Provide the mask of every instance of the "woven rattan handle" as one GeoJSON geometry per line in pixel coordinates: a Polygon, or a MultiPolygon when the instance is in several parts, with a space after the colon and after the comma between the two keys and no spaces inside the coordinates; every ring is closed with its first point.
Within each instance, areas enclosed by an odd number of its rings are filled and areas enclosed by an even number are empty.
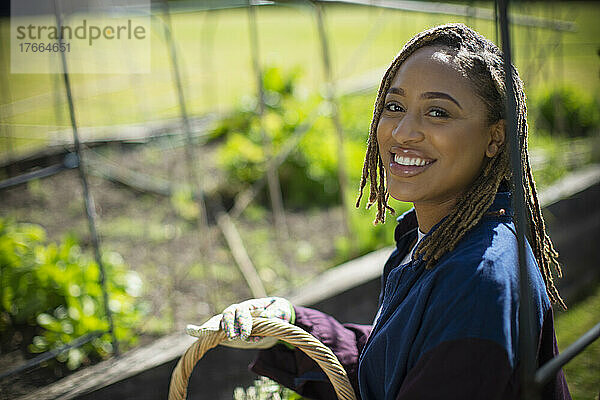
{"type": "MultiPolygon", "coordinates": [[[[254,318],[252,336],[265,336],[274,337],[296,346],[314,360],[323,370],[330,380],[339,399],[346,400],[356,400],[355,394],[344,369],[331,350],[310,334],[298,327],[278,319],[254,318]]],[[[169,392],[169,400],[185,400],[189,378],[196,363],[202,358],[205,353],[227,339],[224,331],[220,330],[206,333],[190,346],[179,361],[172,374],[169,392]]]]}

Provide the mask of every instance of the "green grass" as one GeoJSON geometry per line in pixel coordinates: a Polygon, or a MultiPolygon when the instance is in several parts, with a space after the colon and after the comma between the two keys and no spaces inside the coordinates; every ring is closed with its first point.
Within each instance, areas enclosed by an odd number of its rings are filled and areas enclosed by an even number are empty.
{"type": "MultiPolygon", "coordinates": [[[[564,370],[571,394],[574,400],[582,399],[597,399],[600,392],[600,340],[596,340],[582,353],[565,366],[564,370]]],[[[563,350],[591,328],[600,322],[600,286],[598,286],[592,294],[584,300],[570,308],[567,312],[558,315],[556,321],[556,331],[559,348],[563,350]]]]}
{"type": "MultiPolygon", "coordinates": [[[[173,34],[177,42],[189,114],[196,115],[212,110],[227,110],[245,95],[252,95],[255,90],[249,50],[247,14],[245,9],[193,13],[172,15],[173,34]],[[208,46],[202,37],[213,37],[208,46]]],[[[598,93],[600,86],[596,51],[600,46],[600,24],[595,23],[600,6],[591,2],[566,4],[556,3],[516,4],[515,12],[574,20],[578,26],[578,32],[562,34],[562,64],[555,45],[558,35],[549,31],[518,27],[514,28],[515,62],[523,75],[529,94],[534,94],[550,85],[563,82],[574,85],[591,93],[598,93]]],[[[178,107],[173,87],[168,54],[163,38],[161,20],[157,18],[152,22],[152,72],[148,74],[95,75],[89,74],[73,74],[72,81],[78,123],[83,126],[96,126],[145,122],[178,116],[178,107]]],[[[351,6],[327,6],[326,22],[332,53],[332,65],[336,79],[352,78],[388,64],[408,38],[427,27],[445,22],[467,22],[466,18],[351,6]]],[[[0,92],[5,133],[0,135],[0,154],[7,151],[6,126],[16,139],[10,146],[21,149],[44,146],[49,136],[46,132],[69,128],[69,117],[60,75],[36,74],[8,74],[9,19],[0,20],[0,30],[3,38],[0,71],[8,89],[0,92]]],[[[260,41],[260,57],[263,65],[274,65],[289,69],[300,66],[303,71],[302,85],[310,92],[318,90],[324,80],[314,14],[307,7],[276,7],[260,7],[257,11],[260,41]]],[[[495,37],[491,21],[474,21],[472,26],[491,39],[495,37]]],[[[69,138],[69,129],[53,136],[69,138]]],[[[131,55],[116,54],[127,63],[131,55]]],[[[491,3],[481,3],[487,8],[491,3]]]]}

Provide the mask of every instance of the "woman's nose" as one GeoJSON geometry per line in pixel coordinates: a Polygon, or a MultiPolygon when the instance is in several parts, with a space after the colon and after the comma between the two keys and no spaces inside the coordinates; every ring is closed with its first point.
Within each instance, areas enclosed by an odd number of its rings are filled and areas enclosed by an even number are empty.
{"type": "Polygon", "coordinates": [[[394,128],[392,132],[392,137],[400,143],[414,142],[418,142],[422,140],[424,136],[422,129],[421,122],[418,115],[414,115],[413,113],[406,113],[398,122],[394,128]]]}

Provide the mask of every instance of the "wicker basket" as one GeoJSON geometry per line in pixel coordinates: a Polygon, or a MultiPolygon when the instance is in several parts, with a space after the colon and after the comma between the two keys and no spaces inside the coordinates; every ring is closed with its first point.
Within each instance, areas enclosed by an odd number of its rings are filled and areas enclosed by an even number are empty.
{"type": "MultiPolygon", "coordinates": [[[[356,400],[356,396],[345,371],[331,350],[307,332],[298,327],[277,319],[254,318],[252,335],[274,337],[295,346],[304,352],[320,366],[329,378],[339,399],[348,400],[356,400]]],[[[172,374],[169,391],[169,400],[182,400],[186,398],[187,389],[189,378],[195,365],[207,351],[215,347],[227,339],[223,330],[202,332],[201,337],[189,347],[179,361],[172,374]]]]}

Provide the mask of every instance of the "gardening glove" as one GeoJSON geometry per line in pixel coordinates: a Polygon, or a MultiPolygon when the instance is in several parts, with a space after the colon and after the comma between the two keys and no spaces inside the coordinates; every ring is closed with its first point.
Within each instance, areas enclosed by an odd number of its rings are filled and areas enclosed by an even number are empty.
{"type": "Polygon", "coordinates": [[[213,317],[203,325],[199,327],[192,325],[187,325],[186,332],[192,336],[199,337],[205,330],[216,331],[222,329],[229,339],[220,344],[230,347],[249,349],[264,349],[272,347],[278,342],[278,338],[268,337],[251,336],[253,317],[270,318],[278,318],[290,323],[294,323],[295,317],[295,312],[291,303],[287,299],[276,297],[270,297],[266,298],[252,299],[238,304],[234,304],[228,307],[220,314],[213,317]]]}

